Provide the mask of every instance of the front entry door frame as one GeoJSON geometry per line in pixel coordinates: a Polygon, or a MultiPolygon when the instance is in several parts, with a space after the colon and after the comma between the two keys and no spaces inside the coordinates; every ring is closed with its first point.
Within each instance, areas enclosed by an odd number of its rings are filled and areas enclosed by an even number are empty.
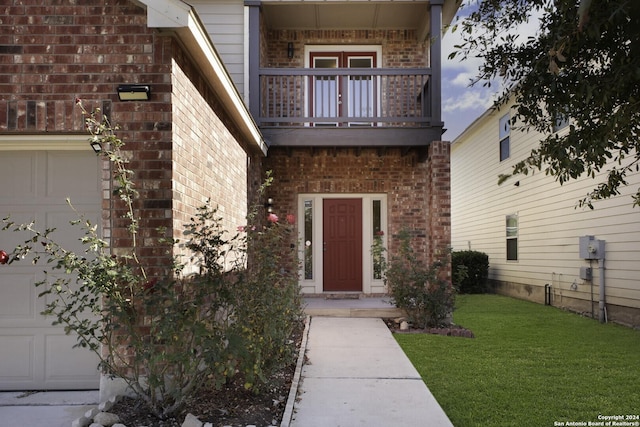
{"type": "Polygon", "coordinates": [[[325,293],[323,271],[324,260],[323,243],[323,199],[338,199],[342,198],[362,200],[362,294],[382,294],[387,292],[381,277],[376,277],[371,249],[374,239],[374,234],[382,235],[383,243],[386,247],[387,227],[387,194],[372,194],[350,193],[342,194],[321,193],[317,194],[299,194],[297,220],[299,237],[300,283],[303,294],[320,294],[325,293]],[[373,230],[379,226],[380,230],[373,230]]]}

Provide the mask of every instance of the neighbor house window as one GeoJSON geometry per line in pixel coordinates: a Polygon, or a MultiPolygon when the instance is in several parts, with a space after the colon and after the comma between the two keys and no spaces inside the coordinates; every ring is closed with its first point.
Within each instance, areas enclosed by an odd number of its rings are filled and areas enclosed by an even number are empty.
{"type": "Polygon", "coordinates": [[[510,157],[510,114],[505,114],[499,121],[499,130],[500,152],[500,162],[510,157]]]}
{"type": "Polygon", "coordinates": [[[518,215],[506,215],[506,246],[507,260],[513,261],[518,260],[518,215]]]}
{"type": "Polygon", "coordinates": [[[564,114],[557,116],[554,121],[553,128],[553,132],[557,132],[565,128],[569,125],[569,116],[565,114],[564,114]]]}

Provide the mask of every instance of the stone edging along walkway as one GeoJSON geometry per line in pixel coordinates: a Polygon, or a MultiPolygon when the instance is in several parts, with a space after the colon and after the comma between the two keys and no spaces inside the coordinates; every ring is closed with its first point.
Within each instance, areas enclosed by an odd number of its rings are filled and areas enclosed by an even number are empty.
{"type": "MultiPolygon", "coordinates": [[[[310,315],[305,318],[305,327],[302,337],[295,370],[280,427],[289,427],[292,419],[294,406],[298,391],[306,350],[310,321],[310,315]]],[[[121,396],[115,396],[104,402],[100,403],[97,407],[88,411],[81,417],[73,421],[71,427],[77,427],[102,426],[99,422],[101,418],[100,414],[107,414],[110,409],[121,399],[121,396]]],[[[206,427],[211,426],[211,423],[203,423],[189,413],[182,425],[184,427],[206,427]]],[[[116,427],[128,427],[120,423],[110,423],[109,426],[116,427]]],[[[246,426],[249,427],[258,427],[256,426],[246,426]]],[[[273,426],[264,426],[267,427],[275,427],[273,426]]],[[[138,426],[128,426],[132,427],[138,426]]]]}

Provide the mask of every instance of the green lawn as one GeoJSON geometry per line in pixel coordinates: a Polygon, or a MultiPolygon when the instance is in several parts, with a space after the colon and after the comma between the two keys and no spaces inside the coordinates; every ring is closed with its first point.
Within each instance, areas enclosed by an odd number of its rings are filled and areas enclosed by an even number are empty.
{"type": "Polygon", "coordinates": [[[475,339],[421,334],[396,334],[397,340],[453,423],[457,427],[484,426],[552,426],[570,422],[599,422],[599,415],[640,415],[640,331],[612,324],[605,324],[551,307],[494,295],[464,295],[457,298],[454,322],[474,331],[475,339]]]}

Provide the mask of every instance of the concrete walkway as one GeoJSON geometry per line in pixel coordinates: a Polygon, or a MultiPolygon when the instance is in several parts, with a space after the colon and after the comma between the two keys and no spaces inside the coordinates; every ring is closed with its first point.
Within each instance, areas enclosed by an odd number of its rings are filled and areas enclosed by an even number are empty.
{"type": "Polygon", "coordinates": [[[98,405],[99,393],[96,389],[92,391],[54,391],[29,393],[21,392],[0,392],[0,427],[70,427],[73,421],[81,416],[86,412],[98,405]]]}
{"type": "Polygon", "coordinates": [[[399,346],[382,320],[377,318],[312,317],[307,344],[307,362],[303,368],[298,400],[295,405],[291,427],[345,427],[366,426],[370,427],[429,426],[452,426],[450,421],[422,380],[418,373],[399,346]]]}

